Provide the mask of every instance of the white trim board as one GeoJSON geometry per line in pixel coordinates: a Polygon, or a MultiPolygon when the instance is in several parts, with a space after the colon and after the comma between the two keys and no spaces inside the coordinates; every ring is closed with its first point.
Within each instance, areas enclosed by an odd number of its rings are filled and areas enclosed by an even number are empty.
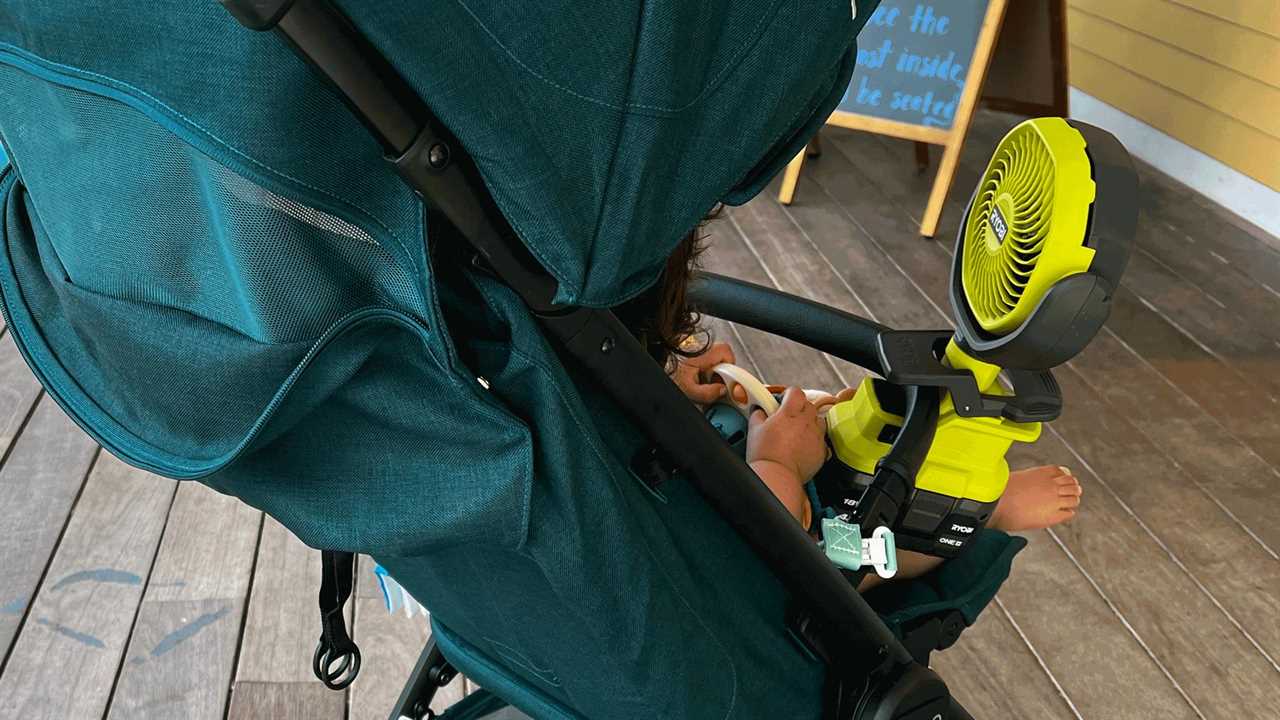
{"type": "Polygon", "coordinates": [[[1069,90],[1070,116],[1106,129],[1115,134],[1132,154],[1269,233],[1272,246],[1280,250],[1280,193],[1194,148],[1100,100],[1072,86],[1069,90]]]}

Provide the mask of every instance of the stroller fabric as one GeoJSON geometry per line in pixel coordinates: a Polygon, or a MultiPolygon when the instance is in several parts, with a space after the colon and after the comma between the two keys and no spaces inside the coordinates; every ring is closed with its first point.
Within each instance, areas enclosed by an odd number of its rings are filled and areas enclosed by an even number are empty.
{"type": "MultiPolygon", "coordinates": [[[[617,407],[566,366],[514,294],[491,279],[440,261],[460,241],[428,223],[422,205],[381,158],[378,146],[335,94],[275,37],[243,30],[214,2],[53,1],[0,5],[0,140],[12,163],[0,180],[0,303],[13,338],[48,392],[90,434],[118,457],[162,475],[200,481],[267,511],[313,547],[370,553],[425,605],[466,651],[507,678],[506,694],[586,717],[816,717],[823,670],[791,640],[783,624],[788,598],[721,519],[678,477],[653,490],[630,474],[628,461],[644,443],[617,407]]],[[[746,201],[807,140],[842,94],[853,67],[853,39],[875,2],[785,2],[778,0],[584,3],[346,2],[342,8],[410,81],[474,156],[493,195],[522,239],[561,282],[561,300],[605,307],[651,284],[673,244],[717,201],[746,201]]]]}

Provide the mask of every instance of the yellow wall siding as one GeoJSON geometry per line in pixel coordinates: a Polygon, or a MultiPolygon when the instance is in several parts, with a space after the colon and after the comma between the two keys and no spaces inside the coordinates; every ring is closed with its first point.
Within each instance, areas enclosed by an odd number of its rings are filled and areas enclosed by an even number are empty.
{"type": "Polygon", "coordinates": [[[1280,1],[1236,0],[1069,0],[1068,25],[1072,85],[1280,191],[1280,1]]]}
{"type": "Polygon", "coordinates": [[[1165,0],[1070,0],[1072,15],[1086,13],[1145,36],[1273,86],[1280,89],[1280,40],[1262,32],[1246,30],[1237,25],[1165,0]]]}
{"type": "Polygon", "coordinates": [[[1224,115],[1086,51],[1074,51],[1072,58],[1073,83],[1093,96],[1134,116],[1187,144],[1192,146],[1272,188],[1280,191],[1280,140],[1224,115]]]}
{"type": "Polygon", "coordinates": [[[1106,59],[1156,83],[1273,136],[1280,137],[1280,89],[1143,35],[1134,33],[1123,27],[1082,12],[1072,10],[1068,13],[1069,33],[1072,46],[1106,59]]]}
{"type": "Polygon", "coordinates": [[[1228,21],[1247,28],[1253,28],[1280,39],[1280,5],[1274,0],[1169,0],[1175,3],[1228,21]]]}

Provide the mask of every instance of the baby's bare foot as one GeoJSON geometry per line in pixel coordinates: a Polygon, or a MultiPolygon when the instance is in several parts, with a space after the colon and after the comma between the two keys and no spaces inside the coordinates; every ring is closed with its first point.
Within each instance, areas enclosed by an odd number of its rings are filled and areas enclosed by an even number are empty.
{"type": "Polygon", "coordinates": [[[1057,466],[1042,466],[1011,472],[1007,487],[988,523],[989,527],[1009,532],[1014,532],[1047,528],[1071,519],[1075,514],[1081,500],[1082,488],[1068,468],[1057,466]]]}

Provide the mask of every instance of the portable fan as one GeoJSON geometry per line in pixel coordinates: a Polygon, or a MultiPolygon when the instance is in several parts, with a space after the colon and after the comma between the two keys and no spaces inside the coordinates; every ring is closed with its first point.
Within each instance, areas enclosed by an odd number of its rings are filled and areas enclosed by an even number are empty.
{"type": "Polygon", "coordinates": [[[1095,252],[1082,243],[1095,190],[1082,137],[1063,121],[1039,120],[1019,125],[999,144],[979,185],[963,235],[964,259],[961,270],[966,300],[983,329],[995,333],[1007,332],[1027,317],[1047,287],[1067,275],[1087,269],[1095,252]]]}
{"type": "Polygon", "coordinates": [[[834,455],[815,480],[823,505],[844,508],[850,521],[869,516],[861,501],[905,422],[904,391],[895,382],[945,385],[929,450],[914,477],[914,487],[892,523],[898,546],[952,558],[986,522],[1007,485],[1009,471],[1005,455],[1013,442],[1034,442],[1044,421],[1055,419],[1061,407],[1061,393],[1049,370],[1076,355],[1097,333],[1109,313],[1111,299],[1130,254],[1137,223],[1137,177],[1127,152],[1112,135],[1093,126],[1059,118],[1041,118],[1020,123],[1000,141],[973,195],[956,244],[950,291],[956,323],[954,334],[925,332],[895,339],[923,338],[928,347],[903,346],[934,354],[946,342],[932,378],[928,363],[893,343],[881,345],[886,363],[886,380],[866,378],[853,399],[832,406],[827,412],[828,436],[834,455]],[[1000,383],[1003,371],[1012,389],[1000,383]]]}
{"type": "Polygon", "coordinates": [[[1129,257],[1137,221],[1137,178],[1127,152],[1113,136],[1097,127],[1060,118],[1039,118],[1020,123],[1000,141],[977,187],[957,241],[952,280],[952,298],[957,324],[957,340],[965,353],[1004,368],[1040,370],[1056,366],[1078,353],[1094,337],[1109,313],[1110,300],[1129,257]]]}

